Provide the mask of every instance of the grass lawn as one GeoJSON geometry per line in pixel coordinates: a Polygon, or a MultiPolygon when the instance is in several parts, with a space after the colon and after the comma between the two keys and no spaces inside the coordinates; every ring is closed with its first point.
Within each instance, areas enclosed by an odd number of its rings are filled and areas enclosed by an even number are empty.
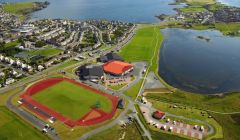
{"type": "Polygon", "coordinates": [[[140,81],[136,84],[130,88],[128,90],[124,91],[124,94],[130,97],[132,97],[132,99],[135,99],[137,96],[140,88],[142,84],[143,80],[140,81]]]}
{"type": "Polygon", "coordinates": [[[147,61],[149,64],[149,66],[151,62],[152,64],[150,67],[150,69],[155,71],[157,69],[158,61],[157,62],[158,56],[158,52],[160,47],[163,40],[163,36],[161,32],[160,31],[160,27],[153,25],[140,25],[138,30],[137,30],[136,34],[130,42],[129,44],[122,48],[119,54],[127,61],[131,62],[138,61],[147,61]]]}
{"type": "Polygon", "coordinates": [[[236,23],[217,23],[213,25],[195,25],[191,28],[197,30],[202,30],[213,29],[218,30],[224,34],[225,35],[236,36],[240,36],[240,23],[238,22],[234,22],[236,23]]]}
{"type": "Polygon", "coordinates": [[[181,8],[180,11],[186,13],[190,13],[199,12],[203,12],[208,11],[206,9],[200,6],[188,6],[190,7],[181,8]]]}
{"type": "Polygon", "coordinates": [[[66,61],[56,67],[52,68],[54,69],[47,70],[47,72],[51,72],[56,71],[62,69],[63,69],[72,65],[79,63],[79,61],[73,60],[69,60],[71,61],[66,61]]]}
{"type": "Polygon", "coordinates": [[[4,46],[4,48],[9,48],[14,47],[20,44],[21,43],[17,41],[13,41],[13,42],[6,43],[4,46]]]}
{"type": "Polygon", "coordinates": [[[21,19],[23,19],[21,20],[25,19],[24,12],[26,12],[26,10],[30,10],[34,8],[35,4],[32,2],[16,2],[18,3],[14,3],[4,4],[3,7],[4,11],[8,12],[17,16],[21,19]]]}
{"type": "MultiPolygon", "coordinates": [[[[161,45],[164,39],[163,35],[160,31],[160,27],[159,27],[155,25],[140,25],[138,30],[137,30],[136,34],[130,42],[130,43],[121,49],[120,54],[125,60],[130,62],[137,61],[144,61],[148,62],[149,66],[149,71],[152,71],[157,72],[158,64],[158,56],[161,45]]],[[[143,81],[142,80],[128,90],[124,92],[127,95],[135,99],[141,86],[143,81]]]]}
{"type": "Polygon", "coordinates": [[[238,93],[234,93],[226,95],[222,97],[216,96],[201,95],[199,94],[187,93],[179,91],[177,91],[173,93],[169,93],[155,94],[157,93],[150,94],[152,93],[147,94],[147,98],[150,98],[156,100],[172,103],[180,104],[194,107],[200,109],[205,110],[209,110],[226,113],[231,112],[239,112],[240,110],[240,104],[239,100],[240,98],[240,94],[238,93]]]}
{"type": "Polygon", "coordinates": [[[122,88],[127,85],[126,83],[124,84],[114,85],[110,86],[109,84],[108,88],[110,88],[114,90],[118,90],[122,88]]]}
{"type": "Polygon", "coordinates": [[[44,56],[45,57],[51,57],[59,54],[63,51],[62,50],[55,48],[51,46],[47,46],[43,48],[38,50],[34,50],[29,52],[28,53],[29,56],[40,55],[44,56]]]}
{"type": "Polygon", "coordinates": [[[199,5],[212,4],[216,3],[216,1],[214,0],[185,0],[188,4],[193,5],[199,5]]]}
{"type": "Polygon", "coordinates": [[[71,83],[67,81],[63,81],[42,91],[41,91],[33,96],[33,100],[34,99],[54,110],[72,119],[78,119],[90,111],[92,106],[93,106],[98,102],[100,102],[101,109],[106,112],[110,112],[111,110],[111,101],[106,97],[98,94],[86,89],[79,86],[71,83]]]}
{"type": "Polygon", "coordinates": [[[240,36],[240,24],[239,22],[237,23],[226,23],[228,24],[224,23],[219,23],[215,24],[215,28],[220,31],[225,35],[231,35],[240,36]]]}
{"type": "Polygon", "coordinates": [[[240,118],[240,114],[232,115],[227,115],[213,114],[213,113],[211,114],[219,124],[220,123],[221,127],[222,125],[223,131],[223,139],[220,140],[239,140],[240,137],[239,133],[240,135],[240,122],[236,120],[238,119],[237,118],[239,119],[240,118]]]}
{"type": "Polygon", "coordinates": [[[162,133],[158,131],[152,130],[150,132],[152,136],[152,139],[155,140],[159,140],[160,137],[162,140],[188,140],[188,138],[179,137],[179,136],[166,133],[162,133]]]}
{"type": "Polygon", "coordinates": [[[35,140],[46,140],[48,139],[46,136],[42,135],[40,131],[35,129],[25,122],[21,120],[13,113],[9,111],[6,107],[0,106],[0,139],[3,140],[24,140],[28,139],[35,140]]]}
{"type": "Polygon", "coordinates": [[[121,128],[121,127],[117,125],[111,128],[97,134],[92,136],[93,137],[91,137],[86,140],[116,140],[121,139],[125,132],[125,136],[124,140],[143,140],[143,139],[140,132],[139,131],[137,124],[133,123],[129,125],[128,124],[126,128],[121,128]]]}

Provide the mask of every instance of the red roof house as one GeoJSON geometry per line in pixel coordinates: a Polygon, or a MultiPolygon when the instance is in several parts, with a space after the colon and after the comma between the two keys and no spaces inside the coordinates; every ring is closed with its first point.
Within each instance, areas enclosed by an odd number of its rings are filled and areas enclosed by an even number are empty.
{"type": "Polygon", "coordinates": [[[110,61],[106,63],[103,66],[104,71],[107,73],[109,73],[115,75],[123,75],[131,71],[132,69],[133,71],[133,65],[125,62],[119,61],[110,61]]]}
{"type": "Polygon", "coordinates": [[[153,118],[158,119],[162,119],[165,115],[165,113],[163,113],[165,112],[155,111],[152,116],[153,118]]]}

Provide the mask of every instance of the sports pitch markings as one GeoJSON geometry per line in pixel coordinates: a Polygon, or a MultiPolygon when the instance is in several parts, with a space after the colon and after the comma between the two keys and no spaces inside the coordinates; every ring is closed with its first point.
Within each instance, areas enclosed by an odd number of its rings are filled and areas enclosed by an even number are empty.
{"type": "Polygon", "coordinates": [[[31,86],[19,97],[23,99],[23,106],[29,109],[41,117],[47,120],[51,116],[63,122],[68,126],[73,127],[79,125],[93,125],[104,121],[112,118],[116,111],[118,101],[118,97],[116,97],[93,88],[77,82],[73,80],[65,78],[52,78],[38,82],[31,86]]]}

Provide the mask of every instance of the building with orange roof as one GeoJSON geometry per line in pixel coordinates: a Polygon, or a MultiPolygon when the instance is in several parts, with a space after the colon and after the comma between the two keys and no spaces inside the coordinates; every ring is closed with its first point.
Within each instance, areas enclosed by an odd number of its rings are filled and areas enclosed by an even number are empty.
{"type": "Polygon", "coordinates": [[[114,61],[110,61],[104,64],[103,66],[104,72],[114,75],[118,75],[119,76],[124,75],[128,73],[134,69],[132,68],[134,68],[132,64],[126,63],[127,62],[118,61],[112,60],[114,61]]]}

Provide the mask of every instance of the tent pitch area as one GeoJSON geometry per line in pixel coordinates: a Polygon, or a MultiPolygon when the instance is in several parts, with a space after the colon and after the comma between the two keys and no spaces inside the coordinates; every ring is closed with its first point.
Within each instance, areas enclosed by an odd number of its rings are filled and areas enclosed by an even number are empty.
{"type": "Polygon", "coordinates": [[[41,117],[45,119],[54,118],[59,120],[63,122],[68,126],[73,127],[77,125],[91,125],[99,123],[112,118],[115,114],[118,98],[109,94],[103,92],[90,87],[72,80],[65,78],[53,78],[45,80],[36,83],[29,87],[20,97],[23,102],[23,106],[32,111],[41,117]]]}

